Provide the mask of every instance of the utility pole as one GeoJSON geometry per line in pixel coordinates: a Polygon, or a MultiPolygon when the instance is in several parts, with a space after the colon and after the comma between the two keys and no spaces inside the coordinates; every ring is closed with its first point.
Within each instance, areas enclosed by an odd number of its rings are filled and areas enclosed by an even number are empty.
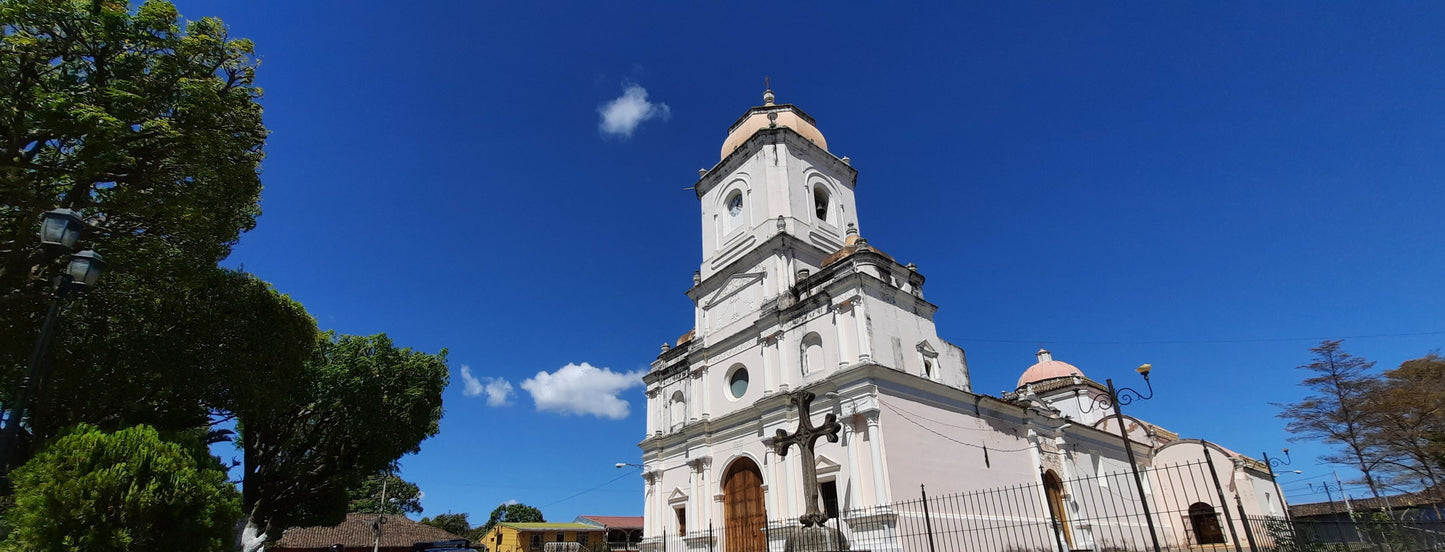
{"type": "Polygon", "coordinates": [[[1343,489],[1343,485],[1338,475],[1337,470],[1333,472],[1338,487],[1341,493],[1351,519],[1355,519],[1355,514],[1353,510],[1352,505],[1348,496],[1343,489]]]}
{"type": "Polygon", "coordinates": [[[378,509],[378,517],[375,523],[375,534],[373,552],[379,552],[379,542],[382,530],[382,525],[384,520],[386,499],[386,491],[390,473],[389,471],[383,475],[383,483],[380,503],[378,509]]]}

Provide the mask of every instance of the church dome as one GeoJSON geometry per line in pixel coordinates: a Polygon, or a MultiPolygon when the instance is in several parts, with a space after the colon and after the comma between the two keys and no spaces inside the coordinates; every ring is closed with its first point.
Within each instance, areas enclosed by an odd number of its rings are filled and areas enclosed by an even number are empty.
{"type": "Polygon", "coordinates": [[[1083,371],[1072,365],[1061,361],[1053,360],[1050,351],[1041,348],[1036,354],[1038,362],[1028,368],[1019,379],[1017,387],[1021,388],[1030,384],[1053,379],[1077,376],[1084,377],[1083,371]]]}
{"type": "Polygon", "coordinates": [[[827,150],[826,140],[817,127],[814,119],[792,104],[775,104],[773,92],[769,89],[764,94],[764,105],[752,108],[741,118],[731,126],[720,153],[720,159],[725,158],[743,143],[760,130],[772,127],[774,125],[791,129],[821,148],[827,150]]]}

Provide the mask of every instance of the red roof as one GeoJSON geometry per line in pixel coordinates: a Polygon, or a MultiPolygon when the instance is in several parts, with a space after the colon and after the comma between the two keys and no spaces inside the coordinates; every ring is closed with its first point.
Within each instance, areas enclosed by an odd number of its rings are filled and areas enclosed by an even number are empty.
{"type": "MultiPolygon", "coordinates": [[[[342,544],[347,550],[358,549],[371,550],[376,536],[372,526],[377,516],[373,514],[347,514],[345,521],[339,525],[327,527],[295,527],[285,530],[279,540],[265,548],[274,551],[309,550],[325,550],[333,544],[342,544]]],[[[420,524],[403,516],[387,515],[382,525],[381,548],[411,550],[413,543],[452,540],[462,538],[438,528],[420,524]]]]}
{"type": "Polygon", "coordinates": [[[584,515],[579,518],[613,529],[641,529],[643,526],[643,516],[596,516],[584,515]]]}

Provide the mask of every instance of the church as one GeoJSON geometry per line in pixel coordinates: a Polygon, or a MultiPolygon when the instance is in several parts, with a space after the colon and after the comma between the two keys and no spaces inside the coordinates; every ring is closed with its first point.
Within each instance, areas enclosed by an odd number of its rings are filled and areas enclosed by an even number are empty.
{"type": "Polygon", "coordinates": [[[1250,537],[1244,517],[1282,514],[1285,510],[1267,464],[1208,442],[1185,438],[1114,410],[1130,400],[1041,349],[1012,392],[994,397],[973,392],[965,350],[939,337],[922,275],[914,264],[901,264],[863,236],[854,191],[858,177],[848,158],[833,156],[815,120],[794,104],[778,104],[769,89],[760,106],[750,108],[728,130],[717,165],[701,171],[694,188],[700,203],[701,264],[686,295],[695,303],[693,326],[663,348],[646,375],[646,435],[641,442],[644,484],[644,551],[782,552],[780,531],[809,509],[807,489],[821,498],[815,507],[860,550],[918,550],[907,538],[921,516],[931,538],[948,539],[936,523],[979,526],[997,549],[1090,550],[1212,544],[1250,537]],[[808,453],[779,454],[772,441],[806,422],[816,425],[827,414],[842,428],[808,453]],[[912,511],[924,489],[930,496],[974,497],[1008,488],[1019,495],[993,507],[960,506],[947,511],[912,511]],[[991,526],[1035,524],[1041,537],[990,530],[991,526]],[[805,390],[813,399],[810,413],[789,399],[805,390]],[[1107,527],[1119,507],[1135,512],[1144,513],[1107,527]],[[1034,510],[1000,513],[1021,503],[1038,504],[1034,510]]]}

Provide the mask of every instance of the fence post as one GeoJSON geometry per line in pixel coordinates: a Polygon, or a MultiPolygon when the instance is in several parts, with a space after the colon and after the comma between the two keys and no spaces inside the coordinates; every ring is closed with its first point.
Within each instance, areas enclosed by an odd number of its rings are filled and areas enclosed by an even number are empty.
{"type": "Polygon", "coordinates": [[[716,543],[713,525],[709,525],[708,534],[709,552],[715,551],[716,543]]]}
{"type": "MultiPolygon", "coordinates": [[[[1241,546],[1238,536],[1238,529],[1234,526],[1229,512],[1228,503],[1223,492],[1208,446],[1207,441],[1202,440],[1200,441],[1209,470],[1213,484],[1217,492],[1221,510],[1223,511],[1226,523],[1230,529],[1230,533],[1234,546],[1238,552],[1242,552],[1241,546]]],[[[1254,545],[1251,538],[1251,551],[1255,550],[1254,545]]]]}
{"type": "Polygon", "coordinates": [[[936,552],[933,533],[928,506],[928,501],[925,486],[921,484],[920,489],[922,497],[922,501],[926,533],[929,546],[929,552],[936,552]]]}
{"type": "Polygon", "coordinates": [[[1248,522],[1248,518],[1245,512],[1238,492],[1236,491],[1234,495],[1235,500],[1244,528],[1246,536],[1252,551],[1259,551],[1251,528],[1248,522]]]}

